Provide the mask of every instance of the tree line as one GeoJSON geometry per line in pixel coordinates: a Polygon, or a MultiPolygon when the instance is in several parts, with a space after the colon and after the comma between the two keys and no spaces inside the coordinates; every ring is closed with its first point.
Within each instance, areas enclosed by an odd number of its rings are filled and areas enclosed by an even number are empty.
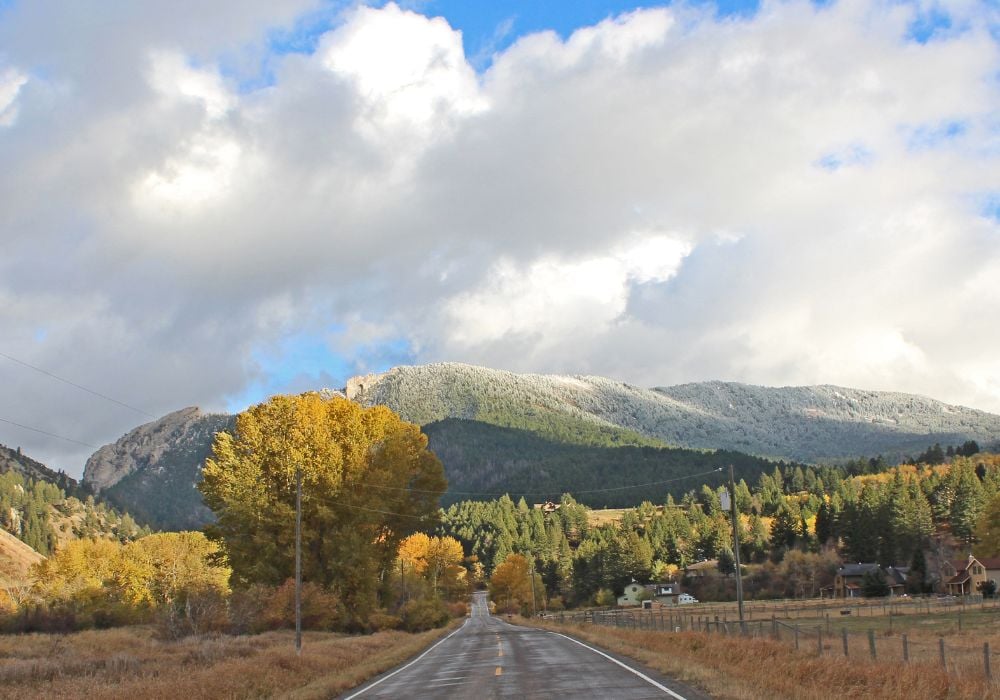
{"type": "MultiPolygon", "coordinates": [[[[750,579],[750,589],[764,595],[802,595],[818,593],[819,584],[830,584],[838,560],[876,562],[882,565],[913,566],[915,590],[924,590],[933,583],[935,571],[929,571],[925,555],[933,546],[971,547],[990,500],[1000,492],[1000,457],[976,453],[971,457],[953,457],[948,465],[885,465],[879,460],[859,462],[849,469],[838,466],[788,466],[761,474],[753,486],[741,479],[735,487],[735,503],[739,516],[742,562],[761,565],[750,579]]],[[[558,605],[586,605],[620,590],[631,580],[646,581],[675,578],[690,563],[717,558],[721,573],[733,573],[732,528],[728,514],[722,510],[717,489],[706,484],[688,491],[677,501],[669,493],[659,506],[647,501],[622,513],[614,522],[591,523],[588,509],[566,493],[550,513],[508,496],[491,501],[464,501],[445,508],[439,533],[459,539],[469,558],[489,577],[512,553],[526,557],[543,581],[546,595],[558,605]]]]}

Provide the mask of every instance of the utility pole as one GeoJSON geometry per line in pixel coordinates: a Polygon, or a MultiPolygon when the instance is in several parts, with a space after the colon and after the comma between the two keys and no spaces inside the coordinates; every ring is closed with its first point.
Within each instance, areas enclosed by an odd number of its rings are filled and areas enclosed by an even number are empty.
{"type": "Polygon", "coordinates": [[[536,605],[534,583],[534,561],[532,556],[530,564],[529,573],[529,582],[531,590],[532,604],[532,617],[536,616],[536,605]]]}
{"type": "Polygon", "coordinates": [[[296,468],[296,515],[295,538],[295,645],[297,655],[301,655],[302,639],[301,602],[301,590],[302,584],[301,577],[301,524],[302,514],[301,509],[302,481],[301,466],[296,468]]]}
{"type": "Polygon", "coordinates": [[[734,469],[732,464],[729,465],[730,488],[732,494],[731,503],[731,514],[733,527],[734,547],[734,553],[738,607],[738,614],[742,632],[744,621],[743,600],[742,577],[740,558],[739,522],[736,504],[734,474],[734,469]]]}

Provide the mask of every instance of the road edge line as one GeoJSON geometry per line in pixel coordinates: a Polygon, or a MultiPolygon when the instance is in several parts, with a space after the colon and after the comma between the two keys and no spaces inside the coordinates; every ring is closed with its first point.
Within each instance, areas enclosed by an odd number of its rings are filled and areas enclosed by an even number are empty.
{"type": "Polygon", "coordinates": [[[564,638],[585,648],[609,660],[639,677],[648,683],[670,695],[677,700],[687,700],[684,696],[680,695],[641,672],[616,659],[610,655],[569,636],[558,632],[548,631],[551,634],[564,638]]]}
{"type": "Polygon", "coordinates": [[[420,661],[422,658],[456,634],[464,629],[469,620],[467,619],[460,627],[437,642],[411,661],[405,665],[371,683],[360,690],[342,699],[344,700],[351,700],[365,693],[382,682],[403,671],[420,661]]]}

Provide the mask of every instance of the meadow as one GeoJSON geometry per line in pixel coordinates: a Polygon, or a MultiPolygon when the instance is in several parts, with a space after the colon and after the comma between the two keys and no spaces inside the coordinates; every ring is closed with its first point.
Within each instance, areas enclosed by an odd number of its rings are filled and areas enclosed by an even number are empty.
{"type": "Polygon", "coordinates": [[[0,636],[0,698],[99,698],[111,700],[197,698],[261,698],[278,697],[302,699],[333,697],[402,662],[462,623],[458,620],[448,627],[414,634],[390,630],[362,636],[323,632],[304,632],[301,656],[295,653],[293,632],[284,631],[244,636],[214,635],[194,636],[171,642],[158,639],[154,627],[138,626],[60,634],[29,634],[0,636]]]}
{"type": "Polygon", "coordinates": [[[553,616],[542,625],[565,631],[637,660],[668,675],[701,687],[717,698],[740,700],[763,697],[810,700],[835,696],[851,698],[913,697],[968,698],[996,697],[1000,692],[1000,657],[1000,609],[994,601],[962,602],[952,599],[899,600],[895,601],[776,601],[746,605],[745,633],[741,635],[735,604],[704,604],[670,608],[553,616]]]}

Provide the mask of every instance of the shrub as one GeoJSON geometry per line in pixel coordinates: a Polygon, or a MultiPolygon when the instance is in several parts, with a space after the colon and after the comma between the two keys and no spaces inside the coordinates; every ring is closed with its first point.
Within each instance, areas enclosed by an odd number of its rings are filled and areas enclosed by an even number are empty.
{"type": "MultiPolygon", "coordinates": [[[[318,584],[310,582],[302,583],[301,602],[302,625],[304,629],[323,630],[331,630],[343,626],[347,616],[338,597],[318,584]]],[[[261,621],[264,629],[293,628],[295,623],[295,583],[293,579],[289,579],[270,594],[265,602],[261,615],[261,621]]]]}
{"type": "Polygon", "coordinates": [[[402,626],[404,630],[411,632],[423,631],[442,626],[447,623],[450,618],[449,613],[442,601],[435,597],[410,599],[402,608],[402,626]]]}
{"type": "Polygon", "coordinates": [[[451,602],[447,604],[447,609],[450,617],[455,618],[466,617],[469,613],[469,607],[467,603],[463,602],[451,602]]]}
{"type": "Polygon", "coordinates": [[[617,603],[617,599],[613,591],[608,588],[601,588],[596,592],[594,599],[595,605],[605,607],[613,606],[617,603]]]}
{"type": "Polygon", "coordinates": [[[226,600],[224,594],[215,587],[207,587],[201,589],[187,592],[172,603],[161,607],[159,611],[157,632],[160,637],[166,639],[177,639],[191,635],[224,631],[228,626],[228,619],[226,613],[226,600]]]}

